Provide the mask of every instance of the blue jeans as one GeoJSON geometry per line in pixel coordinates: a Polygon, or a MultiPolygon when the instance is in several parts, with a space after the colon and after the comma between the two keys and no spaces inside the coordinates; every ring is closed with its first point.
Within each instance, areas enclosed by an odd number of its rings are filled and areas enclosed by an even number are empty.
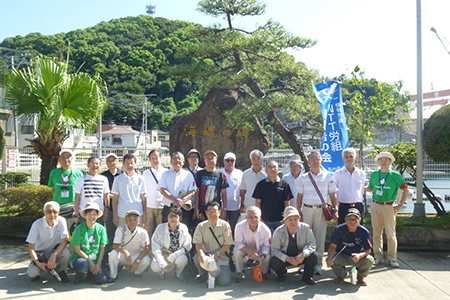
{"type": "Polygon", "coordinates": [[[92,277],[93,281],[97,284],[102,284],[106,283],[107,280],[105,271],[104,270],[102,266],[101,269],[99,273],[95,275],[90,273],[90,266],[89,261],[83,258],[77,258],[74,262],[73,264],[75,272],[77,277],[78,275],[81,279],[83,277],[85,273],[88,273],[88,277],[92,277]]]}

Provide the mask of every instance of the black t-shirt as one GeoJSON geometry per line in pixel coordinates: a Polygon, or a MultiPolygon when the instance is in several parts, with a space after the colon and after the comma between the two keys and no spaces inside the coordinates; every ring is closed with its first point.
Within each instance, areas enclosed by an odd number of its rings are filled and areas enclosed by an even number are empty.
{"type": "Polygon", "coordinates": [[[285,206],[285,201],[289,201],[293,197],[288,183],[283,180],[278,178],[277,182],[272,183],[268,178],[262,180],[257,184],[253,193],[252,197],[256,199],[261,199],[261,217],[263,221],[271,222],[282,221],[283,219],[283,213],[285,206]]]}
{"type": "Polygon", "coordinates": [[[222,172],[218,170],[212,171],[214,172],[209,172],[205,169],[198,171],[195,177],[196,181],[196,184],[200,191],[199,198],[199,208],[203,211],[206,207],[207,203],[214,201],[219,202],[221,206],[223,205],[222,201],[221,196],[222,189],[226,189],[228,186],[226,175],[222,172]]]}

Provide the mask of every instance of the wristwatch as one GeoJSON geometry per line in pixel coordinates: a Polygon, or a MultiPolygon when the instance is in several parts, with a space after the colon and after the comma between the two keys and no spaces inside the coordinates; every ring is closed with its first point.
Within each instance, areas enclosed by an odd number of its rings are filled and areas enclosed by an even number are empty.
{"type": "Polygon", "coordinates": [[[139,264],[141,260],[140,259],[136,259],[135,262],[139,264]]]}

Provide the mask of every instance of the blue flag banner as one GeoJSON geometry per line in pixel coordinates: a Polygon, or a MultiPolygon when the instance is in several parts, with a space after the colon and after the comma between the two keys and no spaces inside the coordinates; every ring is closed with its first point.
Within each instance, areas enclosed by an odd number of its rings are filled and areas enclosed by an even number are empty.
{"type": "Polygon", "coordinates": [[[345,165],[342,159],[342,151],[349,146],[348,134],[341,93],[340,84],[334,81],[313,85],[314,91],[321,108],[323,121],[324,131],[320,150],[323,160],[323,167],[330,172],[333,172],[345,165]]]}

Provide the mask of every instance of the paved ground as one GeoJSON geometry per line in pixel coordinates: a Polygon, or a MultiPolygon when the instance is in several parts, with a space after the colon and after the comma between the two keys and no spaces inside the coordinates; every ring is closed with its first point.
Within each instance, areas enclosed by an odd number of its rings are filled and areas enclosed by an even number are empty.
{"type": "Polygon", "coordinates": [[[367,279],[368,287],[362,287],[350,285],[348,277],[345,283],[338,284],[332,283],[333,275],[331,269],[327,269],[322,276],[314,276],[317,282],[315,286],[308,286],[303,283],[296,272],[290,272],[286,282],[281,283],[272,278],[259,283],[248,277],[244,283],[237,284],[233,282],[229,287],[218,287],[213,290],[208,290],[204,284],[196,284],[192,278],[187,285],[183,285],[173,278],[168,278],[161,280],[151,272],[145,272],[142,278],[133,278],[126,269],[119,274],[119,278],[116,283],[99,286],[84,282],[78,286],[73,285],[73,273],[69,273],[70,283],[65,284],[57,282],[47,274],[43,274],[39,282],[30,282],[25,272],[29,261],[25,242],[18,240],[0,240],[0,299],[73,299],[126,299],[147,298],[166,300],[187,298],[210,299],[287,299],[324,299],[332,297],[334,299],[406,299],[410,300],[419,299],[450,299],[450,254],[442,252],[399,252],[400,269],[393,269],[385,265],[377,266],[373,269],[367,279]]]}

